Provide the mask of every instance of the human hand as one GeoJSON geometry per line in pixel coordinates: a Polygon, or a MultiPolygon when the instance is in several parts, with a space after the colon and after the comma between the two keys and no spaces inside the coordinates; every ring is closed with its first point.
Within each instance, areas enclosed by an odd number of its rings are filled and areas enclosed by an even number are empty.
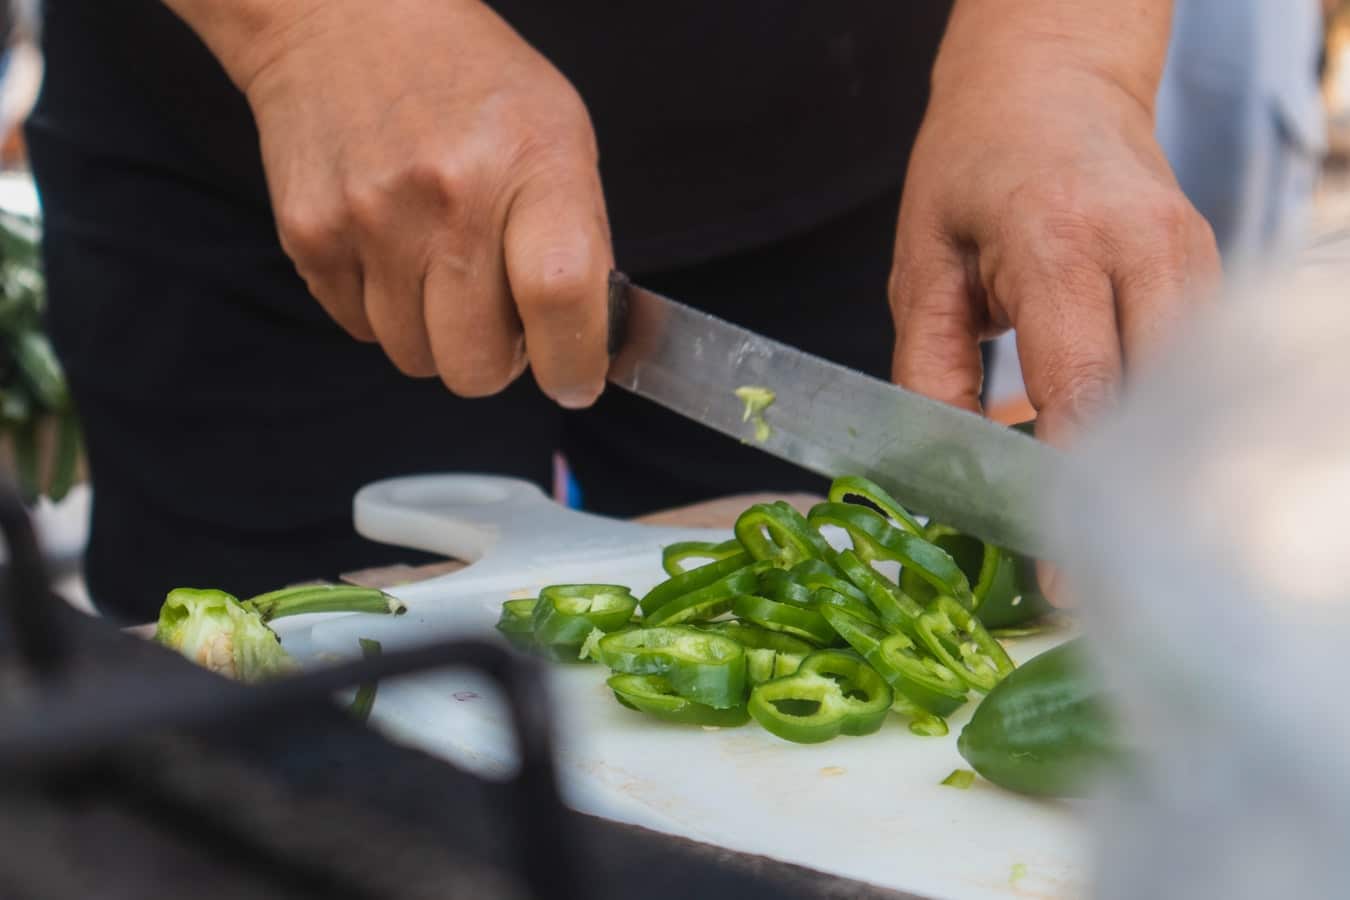
{"type": "Polygon", "coordinates": [[[1208,296],[1219,278],[1219,259],[1211,229],[1183,195],[1154,136],[1152,100],[1157,80],[1125,78],[1090,52],[1097,31],[1086,29],[1080,46],[1067,46],[1063,33],[1050,40],[1033,27],[1007,41],[987,29],[976,39],[959,6],[935,73],[929,112],[913,152],[900,217],[890,295],[898,333],[893,374],[898,383],[959,406],[978,411],[982,373],[978,342],[1014,327],[1028,398],[1037,411],[1037,436],[1062,446],[1081,422],[1109,402],[1123,371],[1158,347],[1190,304],[1208,296]]]}
{"type": "Polygon", "coordinates": [[[357,340],[377,341],[401,372],[420,377],[438,375],[455,394],[481,397],[501,390],[529,366],[542,389],[565,407],[587,406],[601,393],[606,371],[606,282],[612,255],[592,129],[583,102],[564,77],[479,0],[255,0],[223,5],[213,0],[166,0],[196,29],[249,100],[260,133],[262,156],[281,242],[315,298],[357,340]]]}

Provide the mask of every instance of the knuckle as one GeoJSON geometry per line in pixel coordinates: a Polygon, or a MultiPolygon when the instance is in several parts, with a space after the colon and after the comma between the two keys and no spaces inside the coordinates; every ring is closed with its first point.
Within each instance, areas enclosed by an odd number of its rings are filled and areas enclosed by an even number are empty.
{"type": "Polygon", "coordinates": [[[277,210],[277,226],[283,249],[302,268],[324,268],[338,258],[342,244],[344,231],[343,217],[337,212],[316,204],[300,203],[287,203],[277,210]]]}
{"type": "Polygon", "coordinates": [[[379,233],[388,223],[388,192],[384,185],[375,180],[362,179],[345,184],[342,193],[344,207],[351,222],[356,229],[366,234],[379,233]]]}
{"type": "Polygon", "coordinates": [[[520,276],[519,282],[512,285],[520,306],[533,315],[548,319],[573,315],[590,301],[602,297],[608,267],[600,265],[596,254],[583,247],[564,251],[543,252],[538,255],[539,263],[520,276]]]}

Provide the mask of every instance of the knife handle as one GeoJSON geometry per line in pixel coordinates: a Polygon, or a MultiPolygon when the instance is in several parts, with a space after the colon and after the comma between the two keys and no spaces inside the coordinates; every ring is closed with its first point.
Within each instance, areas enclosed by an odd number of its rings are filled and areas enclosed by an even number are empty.
{"type": "Polygon", "coordinates": [[[607,347],[609,356],[612,360],[622,347],[626,336],[629,304],[628,299],[629,277],[617,270],[611,270],[608,280],[608,326],[607,347]]]}

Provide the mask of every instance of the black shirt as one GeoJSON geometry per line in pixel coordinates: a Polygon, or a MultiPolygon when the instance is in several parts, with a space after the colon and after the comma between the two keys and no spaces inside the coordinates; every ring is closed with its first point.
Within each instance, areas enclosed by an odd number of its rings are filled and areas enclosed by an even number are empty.
{"type": "MultiPolygon", "coordinates": [[[[491,5],[575,84],[591,111],[600,147],[602,175],[620,267],[635,271],[671,267],[722,255],[809,228],[899,185],[910,144],[924,106],[933,55],[949,10],[947,0],[689,0],[674,4],[596,0],[498,0],[491,5]]],[[[39,123],[87,146],[168,167],[266,215],[266,196],[254,127],[245,103],[201,43],[159,0],[47,0],[46,42],[50,75],[38,114],[39,123]]]]}
{"type": "MultiPolygon", "coordinates": [[[[404,379],[376,346],[352,342],[309,296],[277,242],[250,111],[198,38],[157,0],[46,0],[44,36],[46,82],[26,132],[43,203],[51,331],[80,409],[95,486],[92,535],[85,570],[95,601],[106,612],[144,620],[175,586],[220,587],[243,595],[416,555],[362,541],[352,531],[350,499],[359,486],[379,478],[438,471],[489,471],[549,483],[553,451],[563,446],[574,461],[589,508],[618,515],[740,490],[812,488],[802,472],[612,390],[589,412],[565,417],[524,378],[502,396],[472,402],[451,396],[437,381],[404,379]]],[[[618,263],[645,283],[800,347],[885,377],[892,343],[884,293],[899,185],[927,93],[928,74],[949,6],[944,0],[839,0],[791,3],[744,0],[691,0],[676,4],[503,0],[493,6],[576,84],[595,122],[618,263]]]]}

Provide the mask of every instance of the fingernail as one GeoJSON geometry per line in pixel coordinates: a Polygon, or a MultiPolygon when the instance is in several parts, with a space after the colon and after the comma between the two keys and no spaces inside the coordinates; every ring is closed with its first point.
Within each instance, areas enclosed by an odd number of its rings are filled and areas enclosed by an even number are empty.
{"type": "Polygon", "coordinates": [[[569,409],[584,409],[594,404],[600,395],[600,390],[570,389],[559,393],[555,399],[563,407],[569,409]]]}

